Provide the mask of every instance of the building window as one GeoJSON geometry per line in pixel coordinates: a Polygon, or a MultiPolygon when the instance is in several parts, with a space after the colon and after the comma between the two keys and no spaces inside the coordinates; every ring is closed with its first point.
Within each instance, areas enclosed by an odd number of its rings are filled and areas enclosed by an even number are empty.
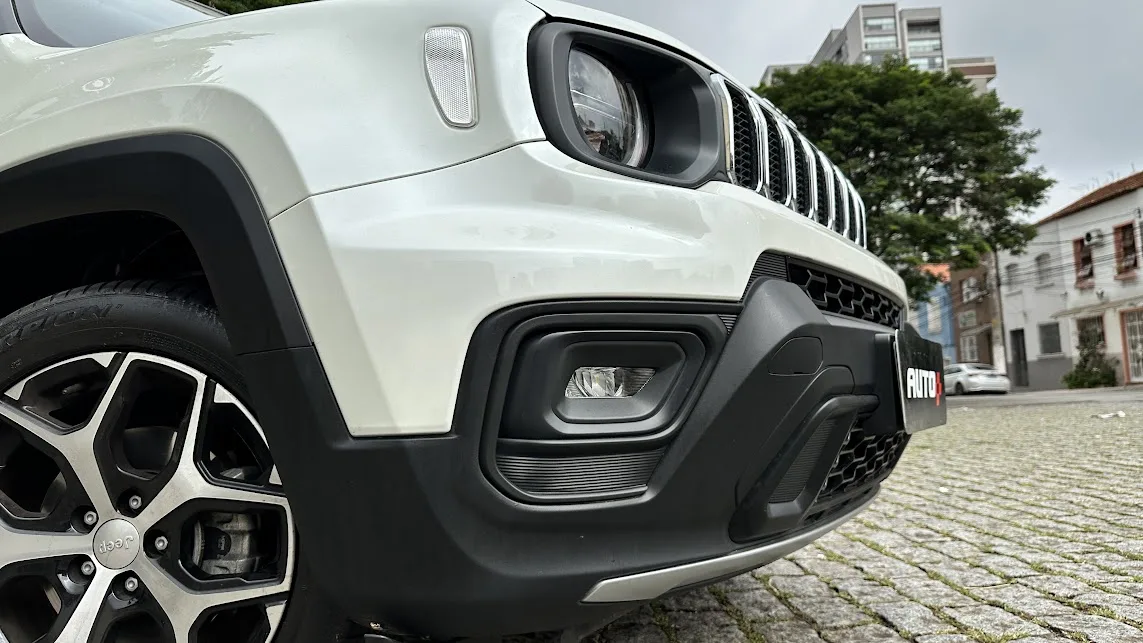
{"type": "Polygon", "coordinates": [[[1011,289],[1016,289],[1019,285],[1018,264],[1014,263],[1006,265],[1005,272],[1006,285],[1011,289]]]}
{"type": "Polygon", "coordinates": [[[927,316],[928,328],[930,333],[938,333],[942,331],[942,312],[943,308],[940,301],[927,303],[927,316]]]}
{"type": "Polygon", "coordinates": [[[1037,285],[1046,285],[1050,283],[1051,272],[1049,263],[1050,261],[1050,256],[1047,252],[1039,255],[1035,258],[1036,270],[1036,275],[1037,285]]]}
{"type": "Polygon", "coordinates": [[[893,17],[880,17],[878,18],[864,18],[865,31],[869,32],[896,32],[896,19],[893,17]]]}
{"type": "Polygon", "coordinates": [[[923,55],[935,52],[941,51],[942,45],[940,38],[925,38],[923,39],[910,39],[908,43],[908,51],[910,56],[917,55],[923,55]]]}
{"type": "Polygon", "coordinates": [[[1100,344],[1105,343],[1103,316],[1084,318],[1077,320],[1077,334],[1079,338],[1084,338],[1089,333],[1095,333],[1100,344]]]}
{"type": "Polygon", "coordinates": [[[943,69],[943,58],[938,56],[939,57],[919,58],[910,58],[910,64],[921,71],[931,71],[943,69]]]}
{"type": "Polygon", "coordinates": [[[1134,223],[1128,223],[1115,228],[1116,260],[1116,275],[1134,272],[1138,266],[1138,256],[1134,223]]]}
{"type": "Polygon", "coordinates": [[[886,35],[882,36],[869,36],[864,39],[864,48],[868,51],[881,51],[894,50],[898,48],[898,41],[896,35],[886,35]]]}
{"type": "Polygon", "coordinates": [[[966,335],[961,338],[961,362],[979,362],[979,355],[976,335],[966,335]]]}
{"type": "Polygon", "coordinates": [[[1039,325],[1038,329],[1040,345],[1040,353],[1044,355],[1053,355],[1062,353],[1062,346],[1061,342],[1058,322],[1039,325]]]}
{"type": "Polygon", "coordinates": [[[971,310],[960,313],[958,317],[958,324],[960,329],[975,327],[977,324],[977,314],[975,310],[971,310]]]}
{"type": "Polygon", "coordinates": [[[1077,284],[1092,279],[1094,275],[1094,271],[1091,246],[1088,245],[1083,238],[1073,240],[1073,247],[1076,278],[1077,284]]]}
{"type": "Polygon", "coordinates": [[[978,282],[975,277],[969,277],[960,281],[960,286],[962,297],[962,302],[967,303],[973,301],[979,292],[978,282]]]}
{"type": "Polygon", "coordinates": [[[910,22],[907,26],[907,31],[911,39],[924,36],[939,35],[941,31],[939,21],[929,21],[927,22],[910,22]]]}

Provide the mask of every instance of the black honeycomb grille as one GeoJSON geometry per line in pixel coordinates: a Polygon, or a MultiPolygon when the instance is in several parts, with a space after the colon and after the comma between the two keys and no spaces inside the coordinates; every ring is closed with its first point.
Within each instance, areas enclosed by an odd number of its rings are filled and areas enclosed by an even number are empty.
{"type": "Polygon", "coordinates": [[[851,428],[817,497],[816,504],[824,504],[847,495],[864,490],[887,477],[897,465],[906,447],[909,437],[907,433],[902,431],[886,435],[867,435],[859,423],[851,428]]]}
{"type": "Polygon", "coordinates": [[[820,310],[867,321],[891,328],[898,328],[901,316],[901,307],[888,297],[871,288],[841,276],[792,261],[788,261],[788,280],[797,285],[806,293],[820,310]]]}
{"type": "Polygon", "coordinates": [[[733,124],[734,174],[733,179],[736,184],[753,190],[757,187],[759,180],[760,165],[759,160],[760,154],[757,143],[757,134],[753,117],[749,105],[747,97],[731,87],[729,90],[733,124]]]}
{"type": "Polygon", "coordinates": [[[828,186],[832,179],[832,174],[820,159],[817,165],[817,204],[816,219],[820,224],[825,225],[829,224],[831,205],[829,201],[829,190],[828,186]]]}
{"type": "Polygon", "coordinates": [[[762,110],[766,125],[767,135],[769,196],[773,200],[779,203],[785,203],[789,196],[789,186],[787,176],[787,164],[786,151],[779,125],[773,115],[766,110],[762,110]]]}

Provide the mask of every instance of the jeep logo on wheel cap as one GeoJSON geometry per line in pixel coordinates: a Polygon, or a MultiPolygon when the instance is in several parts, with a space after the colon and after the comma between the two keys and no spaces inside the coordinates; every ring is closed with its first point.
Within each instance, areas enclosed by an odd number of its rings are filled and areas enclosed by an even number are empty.
{"type": "Polygon", "coordinates": [[[116,570],[124,568],[131,564],[138,554],[140,547],[139,534],[134,525],[124,519],[115,519],[109,521],[97,530],[93,547],[93,552],[97,561],[105,567],[116,570]]]}

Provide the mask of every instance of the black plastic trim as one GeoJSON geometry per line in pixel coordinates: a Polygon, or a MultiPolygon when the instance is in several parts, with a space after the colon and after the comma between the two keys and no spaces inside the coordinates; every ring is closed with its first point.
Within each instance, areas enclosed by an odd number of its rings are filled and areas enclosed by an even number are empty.
{"type": "MultiPolygon", "coordinates": [[[[644,491],[597,494],[571,494],[559,497],[532,494],[519,489],[500,473],[496,460],[498,444],[505,442],[513,454],[576,456],[653,450],[666,444],[685,421],[717,359],[728,333],[719,315],[738,311],[736,304],[679,302],[618,301],[541,303],[516,307],[493,315],[478,327],[470,345],[483,351],[495,351],[495,364],[489,385],[481,391],[486,397],[481,448],[481,464],[487,478],[506,495],[523,502],[539,504],[593,502],[616,499],[644,491]],[[645,425],[636,429],[641,434],[618,434],[627,422],[614,423],[610,436],[597,424],[591,425],[592,434],[566,435],[558,439],[520,439],[519,431],[505,430],[505,423],[516,427],[534,417],[534,413],[509,407],[510,399],[528,395],[527,388],[521,393],[519,381],[527,385],[545,378],[531,369],[545,367],[541,364],[517,361],[528,354],[528,339],[547,334],[587,331],[628,338],[649,333],[653,336],[691,337],[702,345],[689,348],[688,359],[697,362],[693,371],[679,374],[693,384],[689,387],[672,384],[672,391],[645,425]]],[[[566,380],[561,367],[556,378],[566,380]]]]}
{"type": "Polygon", "coordinates": [[[103,142],[58,152],[0,172],[0,203],[4,203],[0,234],[34,224],[78,215],[122,211],[146,211],[168,218],[187,235],[203,266],[235,353],[239,354],[312,345],[311,341],[274,242],[262,206],[240,165],[222,146],[198,135],[172,133],[139,136],[103,142]]]}
{"type": "Polygon", "coordinates": [[[630,177],[681,187],[697,187],[712,180],[726,181],[724,132],[720,105],[710,81],[711,71],[664,48],[630,37],[574,23],[550,22],[538,26],[531,35],[529,68],[535,102],[548,139],[559,149],[577,160],[630,177]],[[644,100],[652,134],[648,155],[639,168],[608,160],[592,149],[582,135],[572,106],[568,73],[570,52],[574,48],[580,48],[614,66],[630,79],[644,100]]]}

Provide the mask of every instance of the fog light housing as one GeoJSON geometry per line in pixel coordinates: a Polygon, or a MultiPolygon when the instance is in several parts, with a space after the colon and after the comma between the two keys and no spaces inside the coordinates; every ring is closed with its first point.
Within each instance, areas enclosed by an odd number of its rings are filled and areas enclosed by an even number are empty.
{"type": "Polygon", "coordinates": [[[582,398],[626,398],[636,395],[655,374],[656,368],[611,367],[592,366],[576,368],[565,388],[565,397],[573,399],[582,398]]]}

